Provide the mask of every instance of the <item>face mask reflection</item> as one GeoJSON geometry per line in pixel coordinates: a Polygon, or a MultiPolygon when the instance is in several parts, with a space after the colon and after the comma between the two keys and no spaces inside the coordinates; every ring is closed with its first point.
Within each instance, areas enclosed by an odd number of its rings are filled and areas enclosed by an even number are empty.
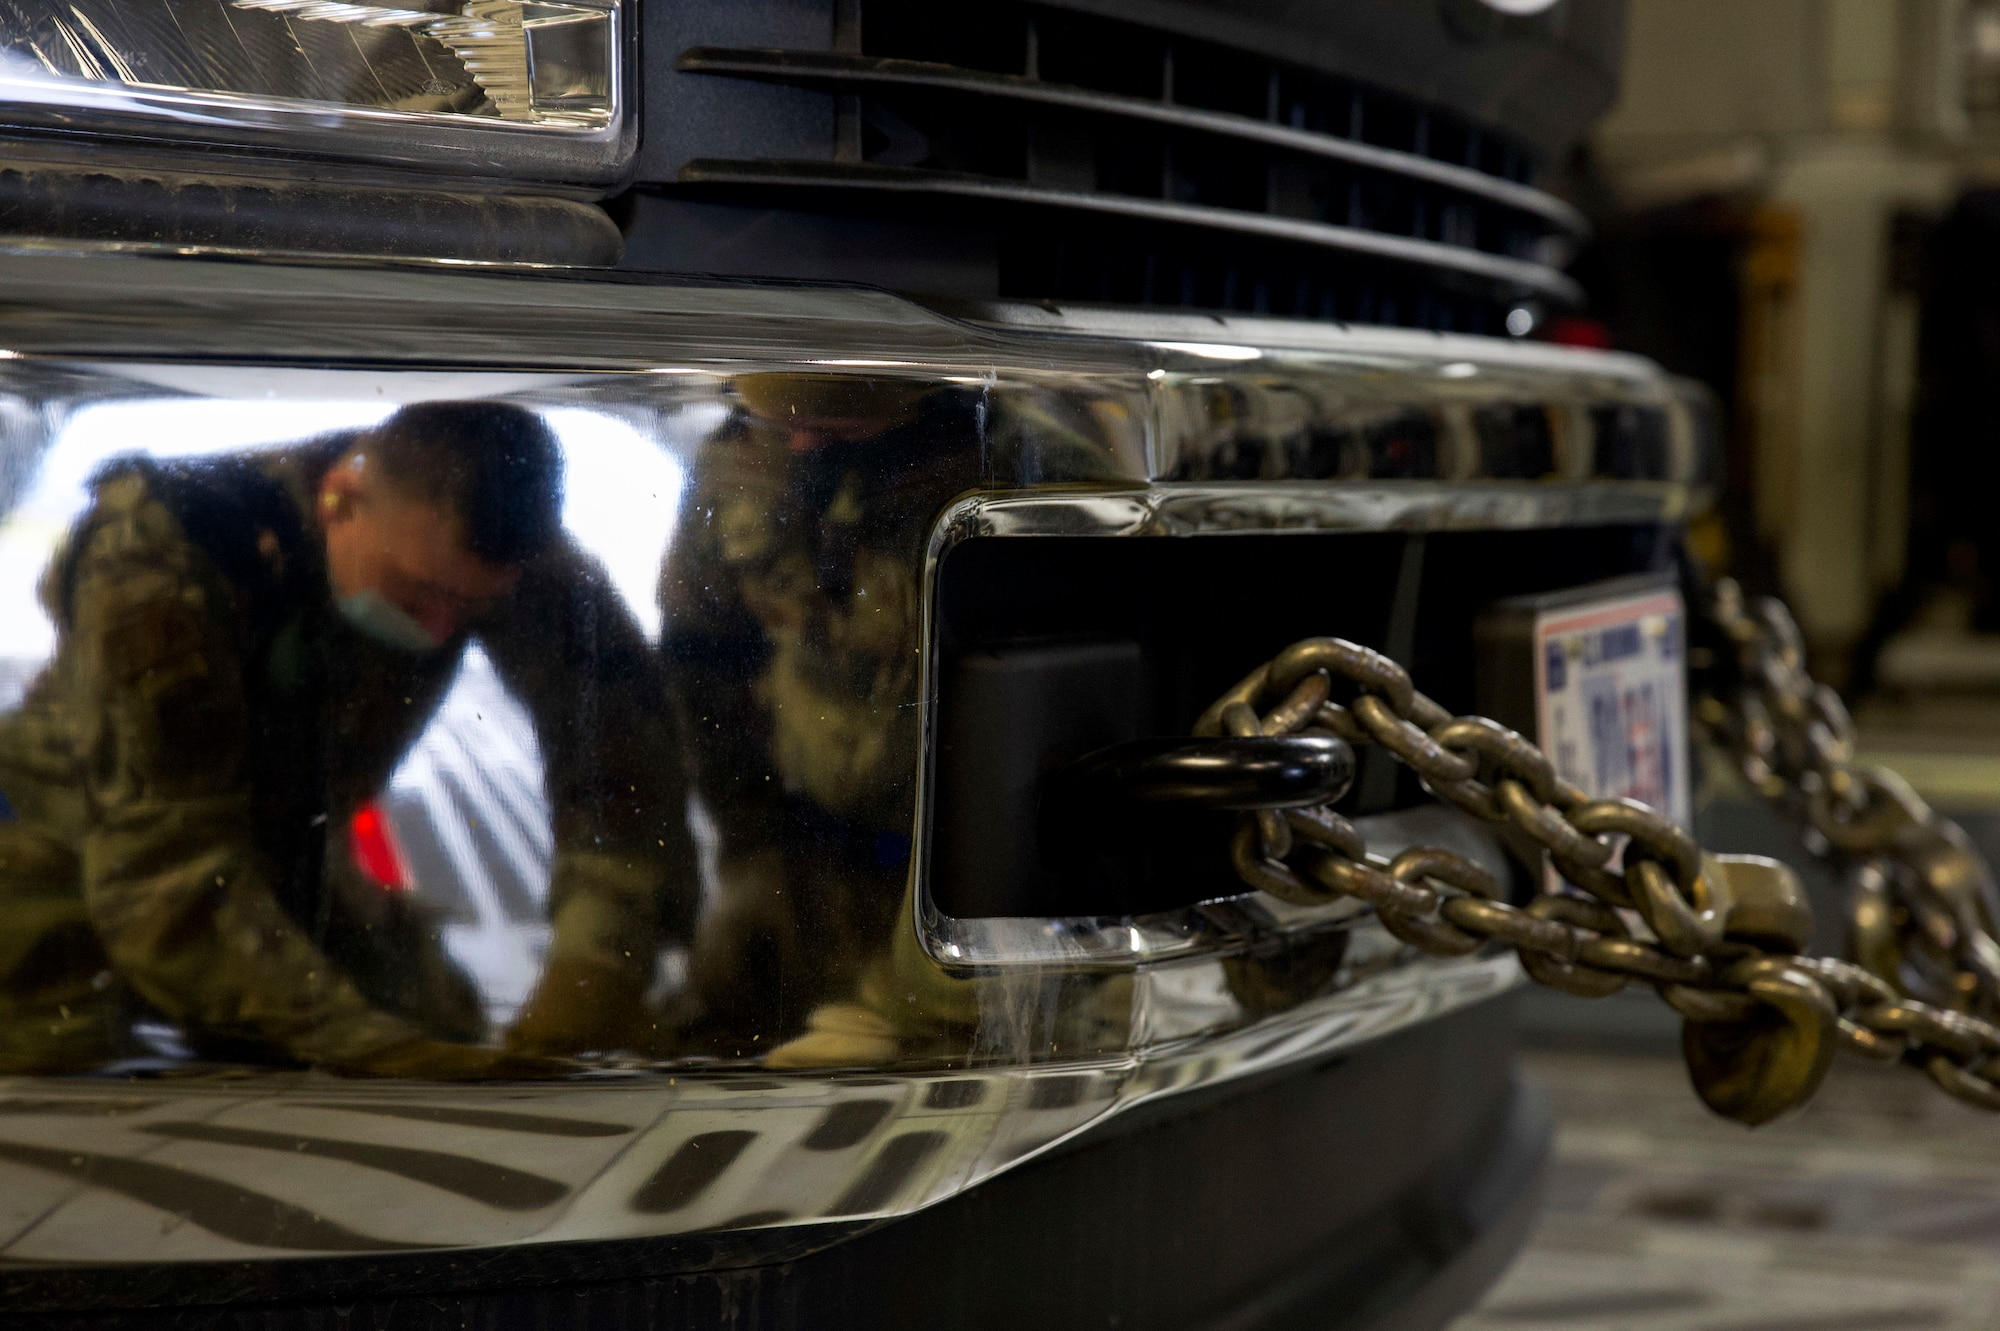
{"type": "Polygon", "coordinates": [[[488,520],[476,511],[469,517],[457,511],[452,497],[438,491],[439,478],[396,477],[397,455],[393,450],[371,456],[371,445],[362,443],[334,461],[317,483],[317,511],[331,587],[343,618],[367,636],[403,651],[431,652],[461,631],[478,612],[509,592],[521,574],[520,562],[483,556],[469,546],[470,520],[488,520]]]}
{"type": "Polygon", "coordinates": [[[368,588],[337,597],[336,604],[341,616],[354,628],[369,638],[400,650],[420,654],[432,652],[441,647],[444,641],[414,617],[374,588],[368,588]]]}

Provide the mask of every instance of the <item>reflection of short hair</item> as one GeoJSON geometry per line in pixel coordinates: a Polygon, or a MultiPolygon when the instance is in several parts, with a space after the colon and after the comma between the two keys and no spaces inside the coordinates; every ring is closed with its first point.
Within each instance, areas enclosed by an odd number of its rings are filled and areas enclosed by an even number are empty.
{"type": "Polygon", "coordinates": [[[508,403],[484,401],[424,402],[401,408],[381,424],[358,435],[352,450],[367,455],[389,487],[401,495],[437,505],[462,522],[466,549],[488,563],[520,564],[542,552],[560,525],[562,461],[554,435],[535,413],[508,403]]]}

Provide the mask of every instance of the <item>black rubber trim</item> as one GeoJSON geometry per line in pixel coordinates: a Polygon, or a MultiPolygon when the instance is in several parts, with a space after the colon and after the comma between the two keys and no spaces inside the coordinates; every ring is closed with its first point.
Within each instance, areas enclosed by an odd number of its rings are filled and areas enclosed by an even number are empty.
{"type": "Polygon", "coordinates": [[[623,238],[602,208],[573,200],[535,195],[498,195],[354,186],[282,179],[198,175],[130,168],[90,168],[20,161],[0,161],[0,234],[82,240],[131,242],[292,253],[404,257],[609,268],[623,256],[623,238]]]}
{"type": "Polygon", "coordinates": [[[677,71],[734,76],[788,84],[841,87],[903,86],[1014,100],[1127,119],[1135,119],[1296,151],[1448,188],[1534,217],[1575,238],[1587,237],[1590,227],[1581,213],[1553,195],[1483,172],[1426,157],[1238,115],[1106,93],[1014,75],[985,72],[940,63],[832,52],[702,46],[686,49],[675,62],[677,71]]]}

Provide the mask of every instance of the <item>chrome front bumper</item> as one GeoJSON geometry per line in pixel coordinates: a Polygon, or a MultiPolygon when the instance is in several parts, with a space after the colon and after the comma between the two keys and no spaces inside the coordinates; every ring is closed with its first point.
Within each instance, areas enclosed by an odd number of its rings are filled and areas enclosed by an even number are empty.
{"type": "MultiPolygon", "coordinates": [[[[1706,403],[1632,357],[1392,330],[990,306],[948,317],[872,290],[584,281],[534,273],[326,267],[21,250],[0,256],[0,400],[13,618],[0,624],[0,649],[23,686],[46,654],[25,594],[81,503],[81,475],[111,447],[199,454],[290,439],[388,402],[500,396],[546,413],[562,438],[570,477],[565,522],[683,676],[683,710],[699,719],[719,688],[769,747],[747,756],[742,728],[693,725],[685,735],[705,920],[718,918],[758,865],[786,892],[840,894],[838,943],[789,921],[795,947],[854,951],[785,975],[786,1001],[698,1047],[602,1054],[570,1078],[539,1084],[362,1083],[308,1070],[202,1062],[156,1053],[85,1077],[15,1076],[0,1082],[0,1261],[19,1264],[200,1262],[723,1234],[734,1260],[774,1260],[948,1198],[1149,1102],[1310,1064],[1491,998],[1515,981],[1512,957],[1420,960],[1352,909],[1297,910],[1219,880],[1212,901],[1142,917],[953,918],[936,907],[929,863],[938,570],[965,542],[1067,537],[1217,540],[1230,536],[1670,528],[1705,503],[1715,447],[1706,403]],[[1251,1004],[1243,986],[1282,947],[1322,947],[1332,962],[1320,980],[1251,1004]],[[779,799],[730,784],[754,757],[779,799]],[[787,393],[819,396],[803,426],[784,413],[787,393]],[[865,1055],[836,1039],[858,1019],[876,1042],[865,1055]],[[726,602],[725,627],[688,631],[698,615],[726,602]]],[[[416,881],[500,1025],[533,981],[550,850],[545,830],[506,853],[441,855],[442,878],[416,881]],[[525,907],[495,884],[507,874],[528,884],[525,907]]],[[[513,747],[465,757],[468,733],[434,719],[390,785],[452,848],[481,820],[547,821],[528,717],[497,717],[513,747]]],[[[700,929],[663,947],[657,988],[669,1005],[715,971],[700,929]]]]}

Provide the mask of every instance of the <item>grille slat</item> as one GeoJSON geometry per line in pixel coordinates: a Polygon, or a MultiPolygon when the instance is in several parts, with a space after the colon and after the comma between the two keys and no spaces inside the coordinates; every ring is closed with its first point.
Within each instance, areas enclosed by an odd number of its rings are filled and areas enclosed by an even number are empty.
{"type": "Polygon", "coordinates": [[[653,188],[694,201],[923,226],[962,237],[966,255],[991,255],[983,296],[1132,303],[1412,325],[1443,331],[1522,334],[1549,308],[1578,304],[1580,288],[1559,270],[1589,228],[1576,208],[1531,184],[1535,157],[1505,127],[1474,122],[1465,112],[1270,49],[1261,53],[1136,19],[1083,13],[1064,4],[995,0],[967,12],[919,0],[844,0],[849,21],[828,51],[798,38],[770,43],[695,41],[679,46],[672,76],[771,86],[775,96],[823,95],[835,110],[837,131],[827,157],[797,142],[691,148],[653,188]]]}
{"type": "Polygon", "coordinates": [[[1019,75],[991,73],[929,62],[851,54],[742,48],[696,47],[683,52],[675,65],[680,72],[730,75],[848,91],[869,87],[909,87],[1031,103],[1155,124],[1269,146],[1437,185],[1528,215],[1569,237],[1580,238],[1589,230],[1583,216],[1564,201],[1527,185],[1426,156],[1241,115],[1095,91],[1019,75]]]}
{"type": "Polygon", "coordinates": [[[1052,188],[993,177],[866,163],[771,160],[696,159],[683,167],[679,177],[684,184],[912,193],[980,199],[1004,203],[1112,215],[1168,225],[1234,233],[1400,262],[1494,283],[1510,295],[1533,296],[1571,305],[1580,299],[1580,287],[1555,268],[1516,258],[1379,231],[1212,206],[1108,193],[1052,188]]]}

